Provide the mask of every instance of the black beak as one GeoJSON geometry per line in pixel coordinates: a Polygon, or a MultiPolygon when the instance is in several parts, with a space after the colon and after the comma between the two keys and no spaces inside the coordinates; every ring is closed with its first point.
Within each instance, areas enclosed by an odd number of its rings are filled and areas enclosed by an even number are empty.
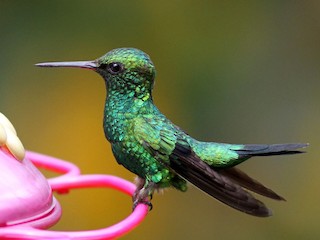
{"type": "Polygon", "coordinates": [[[35,64],[36,66],[41,67],[66,67],[81,68],[94,70],[98,67],[96,61],[75,61],[73,62],[51,62],[39,63],[35,64]]]}

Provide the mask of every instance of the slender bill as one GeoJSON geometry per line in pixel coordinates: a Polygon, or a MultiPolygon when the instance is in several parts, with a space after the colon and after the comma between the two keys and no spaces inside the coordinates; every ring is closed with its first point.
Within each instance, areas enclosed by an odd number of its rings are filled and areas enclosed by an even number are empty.
{"type": "Polygon", "coordinates": [[[35,64],[36,66],[41,67],[70,67],[77,68],[92,69],[96,69],[97,67],[97,63],[94,61],[75,61],[73,62],[51,62],[39,63],[35,64]]]}

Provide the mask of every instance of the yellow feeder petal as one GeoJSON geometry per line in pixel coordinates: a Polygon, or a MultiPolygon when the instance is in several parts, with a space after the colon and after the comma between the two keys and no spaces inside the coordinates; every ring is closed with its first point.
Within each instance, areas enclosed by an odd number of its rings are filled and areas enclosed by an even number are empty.
{"type": "Polygon", "coordinates": [[[4,126],[1,125],[1,122],[0,125],[0,146],[4,145],[5,144],[7,140],[7,136],[6,131],[4,127],[4,126]]]}
{"type": "Polygon", "coordinates": [[[14,127],[7,117],[3,114],[0,111],[0,124],[2,124],[5,128],[9,128],[15,135],[17,135],[16,131],[14,127]]]}
{"type": "Polygon", "coordinates": [[[12,132],[11,132],[8,128],[6,132],[7,134],[7,140],[6,145],[9,150],[16,159],[21,161],[24,159],[25,155],[25,150],[21,142],[17,136],[12,132]]]}

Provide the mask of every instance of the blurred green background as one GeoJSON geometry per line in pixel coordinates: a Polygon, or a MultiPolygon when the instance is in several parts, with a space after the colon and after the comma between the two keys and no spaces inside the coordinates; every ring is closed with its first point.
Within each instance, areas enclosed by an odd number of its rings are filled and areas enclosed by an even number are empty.
{"type": "MultiPolygon", "coordinates": [[[[135,47],[143,50],[150,55],[157,69],[157,74],[154,98],[157,105],[171,120],[198,139],[234,143],[258,143],[311,142],[307,155],[255,158],[243,164],[240,168],[286,197],[287,202],[277,202],[260,197],[274,211],[274,216],[266,219],[255,218],[227,207],[191,186],[188,192],[184,194],[174,190],[165,191],[165,195],[156,195],[153,200],[154,209],[139,227],[123,238],[128,239],[319,239],[320,191],[319,158],[320,80],[320,1],[98,1],[1,1],[0,3],[0,109],[14,124],[26,148],[72,161],[80,167],[83,173],[100,173],[116,175],[132,181],[135,176],[116,163],[103,133],[102,122],[105,91],[103,80],[94,72],[75,69],[41,69],[34,67],[34,63],[44,61],[89,60],[94,59],[116,47],[135,47]]],[[[58,196],[64,210],[62,220],[52,229],[59,230],[82,230],[99,228],[117,222],[131,212],[131,199],[113,190],[98,189],[72,190],[70,194],[58,196]]]]}

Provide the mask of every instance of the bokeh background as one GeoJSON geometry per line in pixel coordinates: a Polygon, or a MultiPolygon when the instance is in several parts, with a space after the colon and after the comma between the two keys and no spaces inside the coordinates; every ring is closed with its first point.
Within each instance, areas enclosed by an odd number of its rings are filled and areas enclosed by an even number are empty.
{"type": "MultiPolygon", "coordinates": [[[[164,195],[156,195],[153,200],[154,209],[139,227],[123,238],[128,239],[319,239],[320,191],[319,127],[320,75],[320,1],[100,1],[0,1],[0,7],[0,109],[14,124],[26,148],[72,161],[80,167],[83,173],[100,173],[117,175],[132,181],[135,176],[116,163],[103,133],[102,122],[105,91],[103,80],[94,72],[76,69],[40,69],[33,66],[37,61],[86,60],[94,59],[116,47],[135,47],[143,50],[150,55],[157,68],[157,74],[154,98],[157,105],[171,120],[195,137],[201,140],[236,143],[258,143],[311,142],[307,155],[255,158],[243,164],[240,168],[286,197],[287,202],[277,202],[260,197],[274,211],[274,216],[266,219],[252,217],[227,207],[193,187],[185,194],[172,190],[166,191],[164,195]]],[[[117,222],[131,212],[131,199],[115,191],[102,189],[72,190],[68,195],[58,196],[64,210],[62,220],[52,229],[59,230],[82,230],[99,228],[117,222]]]]}

